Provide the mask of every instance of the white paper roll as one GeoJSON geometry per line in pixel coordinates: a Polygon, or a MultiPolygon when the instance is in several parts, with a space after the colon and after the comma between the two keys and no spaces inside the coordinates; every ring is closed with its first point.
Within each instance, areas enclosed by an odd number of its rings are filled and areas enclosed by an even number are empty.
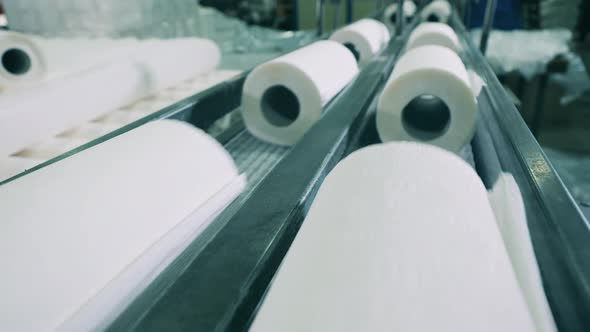
{"type": "Polygon", "coordinates": [[[51,138],[43,142],[31,146],[15,154],[18,156],[27,158],[44,159],[48,160],[59,156],[65,153],[73,150],[89,142],[89,139],[55,137],[57,138],[51,138]]]}
{"type": "Polygon", "coordinates": [[[123,59],[130,56],[138,44],[136,39],[49,39],[12,32],[2,32],[0,36],[0,87],[7,89],[33,86],[45,81],[77,73],[99,65],[108,63],[117,59],[123,59]]]}
{"type": "MultiPolygon", "coordinates": [[[[397,21],[397,3],[392,3],[384,10],[384,14],[382,20],[393,33],[396,27],[397,21]]],[[[409,22],[414,15],[416,14],[417,8],[413,0],[405,0],[403,6],[404,11],[403,15],[405,18],[406,22],[409,22]]]]}
{"type": "Polygon", "coordinates": [[[32,40],[21,35],[14,33],[5,32],[0,34],[0,88],[4,89],[13,86],[19,87],[37,83],[45,79],[47,72],[47,66],[41,50],[32,40]]]}
{"type": "Polygon", "coordinates": [[[149,81],[152,85],[153,91],[159,91],[173,86],[179,83],[190,79],[198,75],[213,71],[219,64],[221,60],[221,52],[218,46],[211,40],[199,38],[178,38],[170,40],[148,40],[141,43],[136,54],[135,58],[141,65],[145,67],[149,77],[149,81]]]}
{"type": "Polygon", "coordinates": [[[54,79],[78,73],[100,65],[134,59],[145,66],[152,82],[157,84],[156,90],[169,87],[177,83],[193,77],[199,74],[209,72],[217,66],[221,57],[220,51],[216,44],[206,39],[194,38],[181,38],[169,40],[147,40],[140,42],[134,39],[47,39],[15,33],[0,33],[0,86],[9,87],[18,87],[35,85],[47,80],[54,79]]]}
{"type": "Polygon", "coordinates": [[[460,158],[438,148],[416,143],[388,143],[368,147],[354,153],[339,163],[323,182],[306,218],[282,263],[250,330],[254,332],[395,331],[452,331],[459,332],[536,331],[531,317],[508,257],[482,182],[472,168],[460,158]]]}
{"type": "Polygon", "coordinates": [[[394,140],[413,141],[420,141],[439,146],[457,153],[465,144],[469,143],[474,134],[478,112],[476,99],[473,94],[471,84],[464,65],[456,54],[448,48],[440,46],[424,46],[410,50],[401,57],[396,64],[379,100],[376,118],[379,136],[385,142],[394,140]]]}
{"type": "Polygon", "coordinates": [[[38,165],[44,162],[46,160],[27,158],[12,156],[8,157],[0,158],[0,182],[1,182],[21,173],[38,165]]]}
{"type": "Polygon", "coordinates": [[[421,11],[420,16],[423,21],[434,22],[447,23],[452,13],[452,7],[450,3],[446,0],[435,0],[429,4],[421,11]]]}
{"type": "Polygon", "coordinates": [[[134,57],[125,62],[98,67],[78,74],[51,81],[39,86],[5,95],[0,98],[0,155],[7,155],[39,142],[136,101],[146,96],[208,71],[213,70],[220,60],[219,49],[212,42],[199,39],[183,39],[179,40],[144,42],[134,57]]]}
{"type": "Polygon", "coordinates": [[[295,144],[315,122],[320,119],[324,105],[343,89],[358,72],[358,68],[355,58],[349,50],[338,42],[328,40],[317,42],[261,65],[254,69],[248,76],[244,84],[242,100],[242,111],[246,126],[252,134],[261,139],[275,144],[288,145],[295,144]]]}
{"type": "Polygon", "coordinates": [[[117,124],[121,126],[127,125],[144,118],[149,115],[149,113],[136,111],[126,111],[120,110],[118,111],[111,112],[94,120],[93,122],[108,124],[117,124]]]}
{"type": "Polygon", "coordinates": [[[89,122],[77,127],[71,129],[67,131],[60,134],[59,137],[72,138],[79,138],[84,139],[93,140],[108,134],[116,130],[121,126],[114,124],[99,123],[89,122]]]}
{"type": "Polygon", "coordinates": [[[452,28],[445,24],[441,23],[435,23],[427,22],[420,24],[410,35],[406,47],[407,50],[421,46],[434,45],[444,46],[458,53],[462,46],[461,45],[458,37],[452,28]]]}
{"type": "Polygon", "coordinates": [[[330,39],[341,43],[351,51],[357,60],[360,66],[364,66],[388,44],[390,37],[389,31],[383,23],[373,19],[361,19],[361,20],[337,30],[331,35],[330,39]]]}
{"type": "Polygon", "coordinates": [[[140,127],[4,185],[0,191],[0,258],[3,273],[0,285],[0,329],[4,331],[67,331],[100,330],[157,276],[245,186],[230,156],[219,143],[201,131],[185,123],[162,119],[140,127]]]}
{"type": "Polygon", "coordinates": [[[518,280],[533,317],[535,319],[536,331],[543,332],[553,332],[557,330],[544,290],[537,262],[531,241],[528,227],[524,203],[518,186],[511,174],[501,174],[489,195],[489,199],[505,244],[518,280]]]}
{"type": "Polygon", "coordinates": [[[143,68],[133,63],[105,66],[77,75],[58,80],[39,86],[0,98],[0,155],[7,155],[18,151],[31,145],[41,142],[66,130],[77,126],[108,112],[130,103],[143,96],[150,93],[150,87],[145,78],[145,72],[143,68]]]}

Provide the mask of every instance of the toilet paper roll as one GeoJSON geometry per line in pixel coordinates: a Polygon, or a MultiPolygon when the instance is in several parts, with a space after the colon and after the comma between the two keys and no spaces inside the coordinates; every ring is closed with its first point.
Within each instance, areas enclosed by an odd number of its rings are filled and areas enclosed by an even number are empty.
{"type": "Polygon", "coordinates": [[[337,30],[331,35],[330,39],[339,42],[349,49],[354,55],[360,66],[364,66],[388,44],[390,37],[389,32],[386,26],[382,23],[373,19],[361,19],[361,20],[337,30]]]}
{"type": "Polygon", "coordinates": [[[474,134],[478,112],[476,100],[473,94],[471,84],[464,65],[456,54],[448,48],[440,46],[424,46],[410,50],[401,57],[394,68],[379,100],[376,118],[379,137],[385,142],[394,140],[415,141],[420,141],[439,146],[457,153],[465,144],[469,143],[474,134]]]}
{"type": "Polygon", "coordinates": [[[245,123],[250,132],[256,137],[274,144],[289,145],[295,144],[315,122],[320,119],[324,105],[343,89],[358,72],[358,68],[355,58],[349,50],[338,42],[328,40],[317,42],[261,65],[254,69],[248,76],[244,84],[242,100],[242,110],[245,123]]]}
{"type": "Polygon", "coordinates": [[[4,32],[0,34],[0,86],[3,90],[8,87],[19,87],[41,82],[47,76],[47,65],[40,49],[34,41],[19,34],[15,33],[4,32]]]}
{"type": "Polygon", "coordinates": [[[55,137],[57,138],[51,138],[43,142],[31,146],[17,153],[16,156],[27,158],[43,159],[48,160],[59,156],[67,152],[69,152],[89,142],[89,139],[55,137]]]}
{"type": "Polygon", "coordinates": [[[459,157],[438,148],[422,144],[397,142],[371,146],[355,152],[338,164],[325,179],[262,304],[250,330],[254,332],[347,331],[454,331],[459,332],[536,331],[528,308],[511,265],[483,185],[474,170],[459,157]]]}
{"type": "Polygon", "coordinates": [[[89,122],[77,127],[71,129],[64,132],[59,135],[59,137],[70,138],[77,138],[84,139],[93,140],[108,134],[120,128],[120,126],[115,124],[97,123],[89,122]]]}
{"type": "Polygon", "coordinates": [[[458,37],[451,27],[442,23],[435,23],[427,22],[420,24],[410,35],[406,47],[407,50],[418,47],[430,45],[437,45],[446,47],[458,53],[461,48],[461,45],[458,37]]]}
{"type": "Polygon", "coordinates": [[[149,113],[136,111],[124,111],[120,110],[118,111],[111,112],[105,115],[100,117],[93,121],[94,122],[106,124],[116,124],[120,126],[124,126],[130,124],[134,122],[142,119],[149,115],[149,113]]]}
{"type": "Polygon", "coordinates": [[[0,86],[7,87],[19,87],[36,85],[43,81],[59,78],[81,72],[100,65],[132,59],[145,66],[150,79],[156,84],[155,90],[166,88],[200,74],[211,71],[219,64],[221,56],[220,51],[216,44],[209,40],[198,38],[179,38],[171,40],[163,40],[153,39],[140,42],[134,39],[47,39],[15,33],[2,33],[0,37],[0,86]]]}
{"type": "Polygon", "coordinates": [[[47,80],[54,79],[86,70],[92,67],[130,56],[139,42],[134,39],[50,39],[13,32],[1,32],[0,37],[0,87],[6,89],[27,87],[35,85],[47,80]]]}
{"type": "Polygon", "coordinates": [[[210,40],[188,39],[144,42],[134,57],[125,62],[97,67],[81,73],[50,81],[38,86],[4,95],[0,100],[0,155],[7,155],[49,138],[126,105],[129,105],[142,98],[208,71],[213,70],[220,60],[219,49],[210,40]]]}
{"type": "Polygon", "coordinates": [[[448,1],[444,0],[435,0],[429,4],[421,11],[420,16],[423,21],[434,22],[447,23],[452,13],[452,6],[448,1]]]}
{"type": "Polygon", "coordinates": [[[230,156],[218,142],[200,130],[185,123],[171,120],[163,120],[150,123],[3,185],[0,191],[0,260],[3,269],[0,287],[0,329],[4,331],[62,331],[101,330],[174,259],[243,188],[245,184],[230,156]]]}
{"type": "Polygon", "coordinates": [[[178,38],[169,40],[149,40],[142,42],[139,46],[135,56],[135,61],[147,69],[148,78],[154,92],[166,89],[199,75],[211,72],[218,66],[221,60],[221,52],[218,46],[211,40],[200,38],[178,38]]]}
{"type": "MultiPolygon", "coordinates": [[[[394,3],[385,8],[382,20],[392,32],[394,32],[397,24],[397,10],[398,6],[397,3],[394,3]]],[[[417,9],[416,5],[413,1],[409,0],[405,0],[403,6],[403,15],[406,21],[409,21],[416,13],[417,9]]]]}
{"type": "Polygon", "coordinates": [[[12,156],[8,157],[0,158],[0,182],[1,182],[19,174],[40,164],[46,160],[27,158],[12,156]]]}
{"type": "Polygon", "coordinates": [[[528,227],[524,203],[518,186],[511,174],[502,173],[488,196],[495,215],[502,236],[518,280],[535,322],[537,332],[553,332],[557,330],[544,290],[537,262],[531,241],[528,227]]]}

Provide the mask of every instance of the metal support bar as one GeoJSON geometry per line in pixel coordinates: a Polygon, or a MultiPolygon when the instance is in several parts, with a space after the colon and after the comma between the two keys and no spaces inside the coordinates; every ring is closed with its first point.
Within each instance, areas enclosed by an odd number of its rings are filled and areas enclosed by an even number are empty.
{"type": "Polygon", "coordinates": [[[482,30],[480,45],[480,49],[481,53],[485,55],[489,38],[489,35],[491,31],[493,23],[496,10],[497,0],[487,0],[486,8],[482,30]]]}
{"type": "Polygon", "coordinates": [[[472,5],[471,0],[467,0],[464,4],[463,19],[464,24],[466,27],[470,27],[472,9],[472,5]]]}
{"type": "Polygon", "coordinates": [[[323,34],[324,26],[325,3],[325,0],[316,0],[316,19],[317,31],[317,35],[320,36],[323,34]]]}
{"type": "Polygon", "coordinates": [[[397,0],[398,5],[397,10],[397,12],[396,33],[399,36],[403,33],[404,23],[405,20],[403,7],[404,3],[404,0],[397,0]]]}
{"type": "Polygon", "coordinates": [[[346,23],[348,24],[352,23],[353,17],[353,1],[351,0],[346,0],[346,15],[345,20],[346,18],[346,23]]]}
{"type": "Polygon", "coordinates": [[[332,0],[332,3],[334,7],[333,12],[333,30],[337,29],[339,27],[340,23],[341,10],[341,6],[342,0],[332,0]]]}

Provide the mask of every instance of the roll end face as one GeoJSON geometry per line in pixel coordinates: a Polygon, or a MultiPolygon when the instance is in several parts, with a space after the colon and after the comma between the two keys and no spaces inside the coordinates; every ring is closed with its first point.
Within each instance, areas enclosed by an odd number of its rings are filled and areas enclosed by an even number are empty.
{"type": "Polygon", "coordinates": [[[383,142],[396,141],[414,141],[431,144],[453,152],[458,153],[464,145],[469,143],[474,134],[478,115],[477,104],[469,84],[461,80],[456,76],[443,69],[418,69],[407,72],[393,79],[386,87],[380,97],[376,116],[377,130],[380,138],[383,142]]]}

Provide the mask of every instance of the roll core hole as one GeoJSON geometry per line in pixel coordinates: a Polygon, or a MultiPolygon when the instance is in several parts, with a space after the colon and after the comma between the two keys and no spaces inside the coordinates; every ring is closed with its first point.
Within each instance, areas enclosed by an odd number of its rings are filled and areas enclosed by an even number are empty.
{"type": "Polygon", "coordinates": [[[300,104],[296,95],[288,88],[282,85],[276,85],[267,89],[264,93],[261,100],[261,106],[262,112],[267,121],[273,125],[280,127],[284,127],[293,123],[298,118],[300,111],[300,104]]]}
{"type": "Polygon", "coordinates": [[[391,23],[395,25],[397,21],[397,13],[394,12],[394,13],[390,15],[389,19],[391,23]]]}
{"type": "MultiPolygon", "coordinates": [[[[397,20],[397,13],[394,13],[389,16],[389,21],[394,25],[396,24],[397,20]]],[[[411,17],[409,16],[405,16],[405,20],[406,22],[410,22],[411,21],[411,17]]]]}
{"type": "Polygon", "coordinates": [[[351,52],[355,58],[358,63],[360,57],[360,53],[357,49],[354,44],[350,43],[344,43],[344,46],[351,51],[351,52]]]}
{"type": "Polygon", "coordinates": [[[427,18],[427,21],[430,22],[440,22],[440,20],[438,16],[434,14],[430,14],[427,18]]]}
{"type": "Polygon", "coordinates": [[[31,60],[28,54],[22,50],[16,48],[12,48],[5,51],[2,55],[1,61],[4,68],[7,72],[16,75],[21,75],[26,73],[30,70],[31,66],[31,60]]]}
{"type": "Polygon", "coordinates": [[[402,124],[406,131],[412,136],[423,141],[433,140],[443,135],[448,129],[451,117],[450,110],[446,103],[441,99],[432,95],[425,94],[416,97],[407,104],[402,111],[402,124]]]}

